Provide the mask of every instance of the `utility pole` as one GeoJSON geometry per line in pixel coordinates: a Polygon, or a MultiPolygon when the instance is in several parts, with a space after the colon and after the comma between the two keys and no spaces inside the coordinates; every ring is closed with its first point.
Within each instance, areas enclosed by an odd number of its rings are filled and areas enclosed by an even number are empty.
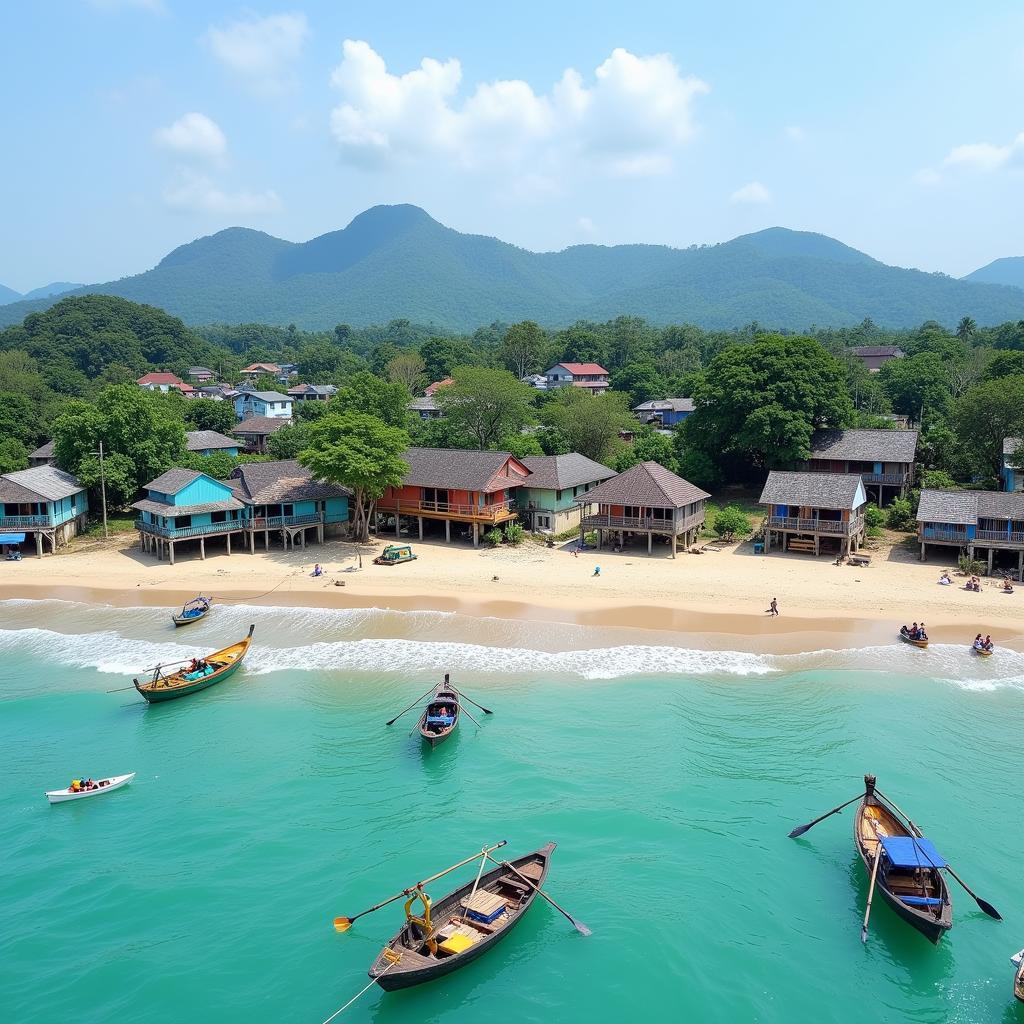
{"type": "Polygon", "coordinates": [[[105,484],[104,453],[102,441],[99,441],[99,451],[91,454],[98,455],[101,475],[101,486],[104,536],[107,540],[109,537],[107,515],[107,506],[105,484]]]}

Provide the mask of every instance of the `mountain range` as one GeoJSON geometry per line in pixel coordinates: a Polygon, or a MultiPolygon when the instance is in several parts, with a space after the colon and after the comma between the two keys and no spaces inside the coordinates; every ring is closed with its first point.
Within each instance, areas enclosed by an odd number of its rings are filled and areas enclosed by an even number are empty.
{"type": "Polygon", "coordinates": [[[0,284],[0,306],[21,301],[54,298],[77,289],[83,289],[83,285],[67,282],[53,282],[47,285],[36,288],[26,293],[22,293],[0,284]]]}
{"type": "Polygon", "coordinates": [[[976,282],[1009,285],[1024,289],[1024,257],[1006,257],[994,261],[966,276],[963,280],[976,282]]]}
{"type": "MultiPolygon", "coordinates": [[[[660,245],[579,245],[557,252],[535,253],[489,237],[461,233],[442,225],[414,205],[377,206],[357,216],[347,227],[298,244],[247,228],[233,227],[176,248],[151,270],[116,281],[76,288],[75,293],[99,292],[158,306],[192,324],[262,322],[322,330],[343,322],[358,326],[401,318],[457,331],[492,322],[533,319],[547,326],[561,326],[579,319],[603,320],[626,314],[642,316],[656,323],[686,322],[724,330],[754,321],[781,328],[855,324],[868,317],[885,327],[910,327],[930,319],[951,325],[967,314],[983,325],[1024,318],[1024,289],[981,280],[965,280],[889,266],[828,236],[776,227],[714,245],[678,249],[660,245]]],[[[0,305],[0,326],[14,323],[53,302],[53,296],[0,305]]]]}

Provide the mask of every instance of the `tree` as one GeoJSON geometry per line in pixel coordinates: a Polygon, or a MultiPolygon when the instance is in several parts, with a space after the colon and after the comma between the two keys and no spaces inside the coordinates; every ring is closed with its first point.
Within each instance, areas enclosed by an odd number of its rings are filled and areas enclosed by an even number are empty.
{"type": "Polygon", "coordinates": [[[508,452],[520,460],[527,457],[540,456],[547,454],[535,433],[515,433],[501,440],[498,446],[500,450],[508,452]]]}
{"type": "Polygon", "coordinates": [[[403,427],[406,422],[411,395],[403,383],[384,379],[368,371],[360,371],[347,378],[330,403],[332,414],[337,410],[358,412],[373,416],[394,427],[403,427]]]}
{"type": "Polygon", "coordinates": [[[649,427],[643,427],[636,436],[632,444],[625,446],[615,459],[614,468],[620,473],[641,462],[654,461],[673,472],[677,472],[679,468],[672,437],[658,432],[649,427]]]}
{"type": "Polygon", "coordinates": [[[310,439],[310,422],[298,424],[287,425],[278,430],[267,438],[267,452],[276,460],[296,459],[302,451],[308,447],[310,439]]]}
{"type": "Polygon", "coordinates": [[[942,415],[949,406],[950,394],[950,381],[946,366],[940,356],[932,352],[923,352],[916,355],[888,361],[879,372],[878,377],[895,411],[905,415],[918,422],[923,422],[926,411],[942,415]]]}
{"type": "Polygon", "coordinates": [[[620,431],[636,430],[638,424],[629,411],[627,396],[617,393],[608,393],[594,397],[582,389],[565,387],[558,390],[556,397],[544,406],[540,416],[547,427],[553,428],[565,440],[569,451],[577,452],[598,462],[609,463],[624,445],[619,436],[620,431]]]}
{"type": "Polygon", "coordinates": [[[28,449],[19,439],[12,437],[5,437],[0,440],[0,474],[28,468],[28,449]]]}
{"type": "Polygon", "coordinates": [[[188,427],[195,430],[212,430],[224,433],[228,432],[236,425],[236,418],[232,402],[203,399],[194,399],[187,402],[183,411],[185,422],[188,427]]]}
{"type": "Polygon", "coordinates": [[[749,345],[733,345],[716,356],[695,383],[695,409],[681,425],[683,449],[702,453],[737,477],[758,475],[762,471],[808,459],[812,433],[822,427],[844,427],[853,419],[853,406],[846,388],[844,365],[812,338],[763,335],[749,345]]]}
{"type": "Polygon", "coordinates": [[[481,367],[461,366],[452,371],[453,383],[437,390],[434,395],[435,403],[455,427],[464,429],[473,439],[480,450],[491,447],[500,439],[520,430],[528,420],[533,397],[532,389],[523,384],[507,371],[481,367]]]}
{"type": "Polygon", "coordinates": [[[956,331],[956,335],[962,342],[969,343],[973,338],[977,329],[977,325],[974,319],[968,316],[963,316],[959,322],[956,331]]]}
{"type": "Polygon", "coordinates": [[[666,381],[664,377],[652,363],[631,363],[612,374],[611,385],[614,390],[627,392],[632,406],[638,405],[650,400],[668,397],[666,381]]]}
{"type": "Polygon", "coordinates": [[[527,320],[510,326],[505,333],[500,349],[500,358],[505,367],[520,380],[528,374],[539,369],[539,362],[547,342],[546,334],[540,326],[534,322],[527,320]]]}
{"type": "MultiPolygon", "coordinates": [[[[72,399],[54,423],[54,453],[59,465],[77,475],[89,486],[99,482],[98,460],[94,456],[100,441],[104,442],[105,468],[123,478],[114,505],[128,500],[147,483],[181,461],[185,452],[185,432],[175,404],[180,398],[151,393],[132,385],[113,385],[104,390],[95,403],[72,399]]],[[[108,479],[108,499],[111,493],[108,479]]]]}
{"type": "Polygon", "coordinates": [[[977,462],[978,467],[987,475],[997,477],[1001,471],[1004,438],[1024,436],[1024,376],[1013,376],[973,386],[956,405],[953,416],[953,423],[960,440],[977,462]]]}
{"type": "Polygon", "coordinates": [[[420,394],[427,381],[425,379],[425,364],[421,356],[414,351],[400,353],[391,359],[387,364],[386,370],[390,380],[402,383],[410,394],[420,394]]]}
{"type": "Polygon", "coordinates": [[[420,344],[419,353],[424,362],[426,375],[432,383],[448,378],[456,366],[473,364],[474,360],[474,353],[469,343],[463,339],[458,339],[443,337],[432,337],[420,344]]]}
{"type": "Polygon", "coordinates": [[[749,535],[752,529],[749,516],[740,508],[735,505],[729,505],[717,511],[714,517],[713,530],[717,536],[726,541],[730,541],[737,535],[743,537],[749,535]]]}
{"type": "Polygon", "coordinates": [[[113,452],[108,455],[105,450],[102,468],[98,455],[87,453],[78,464],[76,474],[81,484],[98,497],[101,492],[101,487],[105,488],[108,505],[115,508],[127,505],[138,493],[140,488],[138,467],[131,458],[120,452],[113,452]]]}
{"type": "Polygon", "coordinates": [[[354,525],[356,539],[364,542],[369,540],[369,525],[376,502],[388,488],[400,485],[409,467],[402,457],[410,442],[405,431],[362,412],[331,413],[309,426],[309,446],[299,454],[299,461],[311,471],[316,478],[339,484],[351,489],[353,497],[354,525]]]}
{"type": "Polygon", "coordinates": [[[941,470],[927,470],[922,473],[919,484],[922,489],[957,489],[957,484],[953,477],[941,470]]]}

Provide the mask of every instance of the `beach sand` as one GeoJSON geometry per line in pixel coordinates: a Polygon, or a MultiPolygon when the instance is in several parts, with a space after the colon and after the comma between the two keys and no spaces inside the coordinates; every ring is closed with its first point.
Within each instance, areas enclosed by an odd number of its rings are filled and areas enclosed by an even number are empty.
{"type": "Polygon", "coordinates": [[[134,532],[105,541],[82,537],[53,556],[0,564],[0,598],[61,599],[121,606],[174,606],[201,592],[219,601],[254,605],[451,611],[470,615],[683,633],[692,647],[780,653],[892,643],[902,622],[923,621],[936,642],[969,644],[977,632],[991,633],[997,644],[1024,649],[1020,609],[1024,591],[1003,595],[994,581],[984,580],[980,595],[962,590],[962,576],[951,586],[938,586],[939,571],[953,564],[938,557],[923,565],[907,547],[877,544],[870,567],[835,566],[830,558],[791,554],[753,555],[750,545],[724,545],[719,551],[668,558],[664,546],[649,557],[644,549],[573,553],[567,545],[550,549],[530,542],[494,550],[439,542],[413,542],[417,560],[396,566],[374,566],[371,559],[390,541],[386,536],[363,546],[337,540],[299,550],[209,552],[206,561],[186,547],[173,566],[141,551],[134,532]],[[765,613],[773,596],[779,600],[779,618],[765,613]],[[309,575],[315,561],[324,565],[325,577],[309,575]]]}

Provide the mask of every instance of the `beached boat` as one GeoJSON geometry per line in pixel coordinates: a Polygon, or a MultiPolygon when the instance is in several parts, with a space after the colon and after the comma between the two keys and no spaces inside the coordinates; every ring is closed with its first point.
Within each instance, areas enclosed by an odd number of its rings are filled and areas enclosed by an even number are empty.
{"type": "Polygon", "coordinates": [[[1011,962],[1016,968],[1014,979],[1014,995],[1020,1001],[1024,1002],[1024,948],[1011,958],[1011,962]]]}
{"type": "Polygon", "coordinates": [[[423,739],[433,747],[441,743],[449,737],[457,727],[460,715],[459,693],[450,685],[447,673],[443,683],[438,686],[433,696],[428,702],[419,722],[418,728],[423,739]]]}
{"type": "Polygon", "coordinates": [[[96,781],[93,789],[74,791],[70,788],[45,792],[50,804],[84,799],[111,792],[128,784],[135,778],[135,772],[96,781]]]}
{"type": "Polygon", "coordinates": [[[180,612],[171,616],[175,627],[179,627],[194,623],[204,618],[209,611],[212,599],[200,595],[185,603],[180,612]]]}
{"type": "Polygon", "coordinates": [[[549,843],[540,849],[517,860],[505,863],[482,875],[477,883],[468,883],[433,903],[420,887],[414,890],[405,905],[406,923],[385,947],[367,973],[385,990],[391,991],[418,985],[449,974],[475,960],[503,939],[522,918],[536,897],[536,889],[543,888],[555,843],[549,843]],[[411,907],[419,900],[421,915],[414,914],[411,907]]]}
{"type": "Polygon", "coordinates": [[[952,901],[942,870],[948,866],[934,846],[906,816],[877,792],[873,775],[865,775],[865,790],[854,821],[854,840],[870,880],[876,855],[881,855],[875,886],[896,914],[935,944],[952,926],[952,901]]]}
{"type": "Polygon", "coordinates": [[[976,655],[984,657],[990,657],[993,652],[992,650],[979,647],[972,644],[971,647],[971,651],[976,655]]]}
{"type": "Polygon", "coordinates": [[[901,627],[899,635],[901,640],[913,646],[923,649],[928,648],[928,638],[916,639],[910,636],[909,632],[905,627],[901,627]]]}
{"type": "Polygon", "coordinates": [[[198,664],[195,670],[188,666],[168,675],[164,675],[159,665],[154,671],[153,677],[149,682],[141,683],[135,678],[133,684],[140,694],[149,702],[162,702],[197,692],[222,681],[235,673],[240,666],[251,644],[255,625],[250,625],[248,634],[245,639],[197,660],[198,664]]]}

